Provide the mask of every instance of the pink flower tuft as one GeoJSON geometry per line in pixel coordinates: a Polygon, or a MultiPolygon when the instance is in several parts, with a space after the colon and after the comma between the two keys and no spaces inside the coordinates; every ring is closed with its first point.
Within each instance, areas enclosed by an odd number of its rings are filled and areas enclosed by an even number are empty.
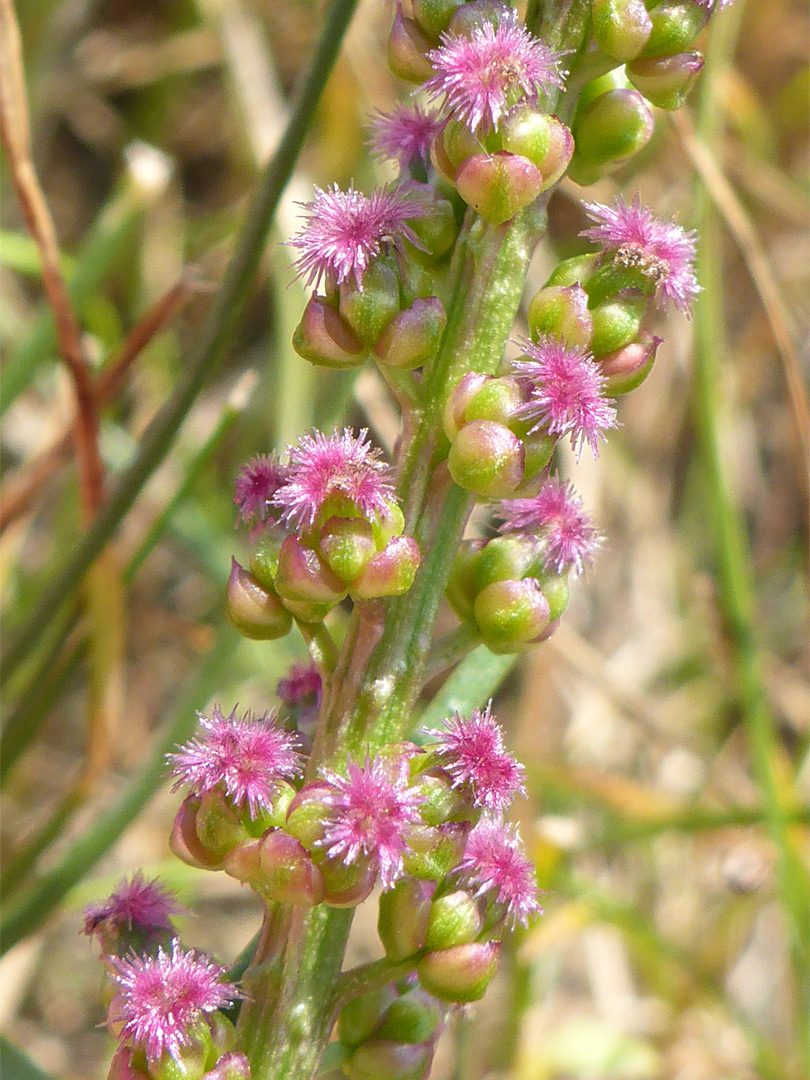
{"type": "Polygon", "coordinates": [[[435,101],[440,99],[449,117],[464,124],[474,133],[496,128],[509,107],[522,101],[536,102],[539,96],[553,87],[563,87],[563,78],[559,68],[560,56],[531,34],[512,10],[501,15],[497,29],[488,21],[474,28],[469,38],[446,33],[441,36],[441,46],[426,55],[436,72],[423,86],[435,101]]]}
{"type": "Polygon", "coordinates": [[[596,226],[583,231],[582,235],[602,245],[607,252],[612,252],[617,265],[636,269],[654,285],[656,298],[661,307],[670,301],[679,309],[688,314],[692,301],[700,290],[694,274],[695,246],[695,233],[684,229],[673,223],[655,217],[648,207],[643,207],[637,193],[630,205],[618,195],[610,206],[595,203],[585,204],[585,208],[596,226]]]}
{"type": "Polygon", "coordinates": [[[426,165],[429,161],[431,144],[443,126],[443,121],[417,106],[400,106],[388,114],[378,111],[373,115],[370,125],[372,154],[378,158],[395,161],[402,170],[407,169],[412,163],[420,161],[426,165]]]}
{"type": "Polygon", "coordinates": [[[446,724],[446,730],[431,729],[427,732],[438,740],[426,748],[435,752],[452,778],[454,787],[469,786],[472,790],[474,803],[490,811],[504,811],[517,793],[525,793],[522,777],[523,767],[504,747],[502,730],[491,715],[491,705],[482,711],[475,709],[469,718],[463,718],[457,712],[446,724]]]}
{"type": "Polygon", "coordinates": [[[502,501],[499,508],[503,520],[501,532],[526,532],[538,534],[542,542],[545,567],[554,566],[559,574],[571,568],[577,576],[590,564],[604,540],[582,507],[582,501],[570,484],[551,478],[545,482],[537,495],[531,498],[502,501]]]}
{"type": "Polygon", "coordinates": [[[88,935],[98,934],[101,938],[118,938],[123,931],[137,932],[150,938],[171,931],[173,927],[171,916],[183,913],[185,909],[176,900],[174,894],[157,879],[146,880],[141,871],[136,871],[128,881],[125,877],[108,898],[102,902],[88,905],[85,909],[83,932],[88,935]]]}
{"type": "Polygon", "coordinates": [[[230,1004],[239,994],[233,985],[223,980],[225,969],[207,958],[190,951],[184,952],[175,940],[170,956],[160,947],[156,957],[140,957],[133,955],[122,959],[111,957],[110,962],[115,970],[113,977],[121,988],[111,1004],[110,1017],[113,1022],[122,1023],[121,1040],[142,1049],[150,1065],[156,1063],[165,1052],[178,1059],[182,1048],[191,1039],[191,1029],[201,1020],[202,1016],[230,1004]]]}
{"type": "Polygon", "coordinates": [[[289,448],[290,456],[286,483],[275,492],[273,502],[282,510],[285,522],[292,527],[311,527],[327,500],[334,500],[339,511],[341,503],[345,504],[343,517],[352,510],[367,519],[376,519],[385,514],[394,498],[389,466],[379,460],[380,451],[369,444],[366,428],[357,436],[347,427],[340,435],[336,429],[330,437],[319,432],[299,437],[298,445],[289,448]]]}
{"type": "Polygon", "coordinates": [[[215,707],[210,718],[199,713],[203,731],[167,757],[176,780],[172,791],[187,785],[191,794],[198,795],[221,786],[234,806],[241,811],[247,803],[252,819],[271,806],[279,781],[297,776],[301,771],[300,757],[296,749],[297,735],[280,727],[272,714],[256,718],[249,712],[238,718],[235,709],[227,718],[215,707]]]}
{"type": "Polygon", "coordinates": [[[330,288],[354,278],[358,288],[362,288],[363,276],[373,260],[390,249],[402,249],[403,239],[422,245],[406,222],[424,212],[424,208],[407,188],[379,189],[366,196],[352,188],[342,192],[336,185],[328,190],[316,189],[314,201],[302,205],[308,214],[303,230],[288,243],[300,252],[296,265],[298,272],[309,284],[317,287],[324,277],[330,288]]]}
{"type": "Polygon", "coordinates": [[[241,469],[235,482],[234,502],[238,508],[237,523],[240,521],[252,524],[258,521],[264,521],[270,511],[270,501],[275,492],[284,482],[284,470],[274,454],[263,454],[252,457],[241,469]]]}
{"type": "Polygon", "coordinates": [[[501,822],[484,819],[469,834],[463,858],[459,865],[459,871],[472,886],[477,888],[476,896],[492,893],[495,901],[506,909],[506,917],[514,924],[520,923],[526,925],[531,917],[543,912],[537,898],[537,887],[534,867],[526,856],[516,829],[501,822]]]}
{"type": "Polygon", "coordinates": [[[406,833],[408,826],[419,821],[419,801],[417,793],[407,787],[407,778],[395,761],[382,759],[379,755],[372,760],[368,757],[362,767],[350,759],[347,764],[347,776],[342,776],[330,770],[322,770],[323,777],[335,788],[331,814],[322,843],[330,856],[340,857],[350,864],[362,856],[373,860],[377,866],[380,880],[384,889],[389,889],[403,872],[403,856],[407,847],[406,833]]]}
{"type": "Polygon", "coordinates": [[[296,706],[321,702],[322,682],[320,674],[316,666],[312,663],[302,663],[296,662],[291,667],[285,677],[280,680],[277,686],[278,697],[287,705],[296,706]]]}
{"type": "Polygon", "coordinates": [[[519,407],[518,414],[534,422],[531,432],[544,427],[550,434],[561,436],[570,435],[572,444],[578,455],[584,442],[589,444],[595,457],[598,453],[598,442],[605,430],[617,426],[614,406],[604,395],[604,376],[586,348],[570,347],[557,337],[542,337],[536,344],[524,339],[519,342],[529,359],[515,362],[514,370],[530,382],[530,399],[519,407]]]}
{"type": "Polygon", "coordinates": [[[727,7],[731,5],[735,0],[695,0],[695,3],[712,13],[727,7]]]}

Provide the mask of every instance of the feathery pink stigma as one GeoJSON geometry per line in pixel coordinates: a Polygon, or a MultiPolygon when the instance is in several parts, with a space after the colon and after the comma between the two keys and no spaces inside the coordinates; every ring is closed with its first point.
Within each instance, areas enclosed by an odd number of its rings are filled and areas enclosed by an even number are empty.
{"type": "Polygon", "coordinates": [[[542,539],[544,567],[554,566],[559,574],[573,567],[575,575],[579,575],[590,563],[604,540],[581,505],[582,501],[570,483],[551,478],[545,482],[537,495],[532,498],[506,500],[500,503],[499,511],[503,518],[501,532],[524,532],[536,534],[542,539]]]}
{"type": "Polygon", "coordinates": [[[274,495],[273,502],[282,510],[285,522],[292,527],[312,526],[320,510],[329,499],[335,501],[339,512],[343,503],[344,517],[352,511],[367,519],[378,518],[385,514],[394,498],[389,466],[379,459],[380,451],[370,445],[365,428],[356,437],[349,428],[344,428],[342,435],[335,430],[330,437],[318,432],[300,436],[297,445],[289,448],[289,463],[286,482],[274,495]]]}
{"type": "Polygon", "coordinates": [[[407,779],[394,762],[377,756],[372,761],[368,756],[362,767],[350,758],[347,764],[347,776],[342,776],[330,770],[322,770],[323,777],[336,789],[331,804],[331,816],[322,841],[330,856],[340,857],[350,864],[362,856],[373,860],[377,865],[380,881],[384,889],[389,889],[403,872],[403,856],[407,848],[406,831],[408,826],[419,821],[419,801],[417,793],[407,787],[407,779]]]}
{"type": "Polygon", "coordinates": [[[655,217],[636,194],[629,205],[618,195],[610,206],[594,203],[583,205],[596,226],[583,231],[581,235],[603,245],[605,251],[612,252],[614,260],[619,266],[636,269],[654,285],[657,302],[662,306],[671,301],[680,310],[688,314],[692,300],[700,290],[694,274],[695,246],[695,232],[683,229],[674,223],[655,217]]]}
{"type": "Polygon", "coordinates": [[[443,121],[416,105],[410,107],[401,105],[388,114],[377,110],[369,124],[371,135],[370,142],[373,155],[379,158],[395,161],[401,169],[407,169],[413,162],[422,161],[425,165],[429,161],[431,144],[443,125],[443,121]]]}
{"type": "Polygon", "coordinates": [[[322,689],[322,682],[320,674],[316,666],[312,663],[305,663],[295,662],[288,671],[287,675],[280,680],[277,686],[278,697],[287,705],[295,706],[320,702],[322,689]]]}
{"type": "Polygon", "coordinates": [[[156,878],[148,881],[138,869],[129,880],[124,878],[106,900],[85,907],[83,932],[88,935],[96,934],[117,937],[124,930],[139,932],[151,937],[173,929],[171,916],[181,914],[185,909],[176,900],[173,893],[156,878]]]}
{"type": "Polygon", "coordinates": [[[473,132],[497,128],[500,120],[509,107],[521,101],[536,102],[540,94],[554,87],[563,87],[563,80],[559,67],[560,56],[531,34],[512,10],[501,15],[497,29],[488,21],[474,28],[469,38],[448,33],[441,35],[441,46],[426,55],[436,73],[423,86],[435,101],[440,99],[449,117],[464,124],[473,132]]]}
{"type": "Polygon", "coordinates": [[[570,435],[573,448],[579,455],[584,442],[589,443],[594,456],[598,456],[598,442],[605,430],[616,426],[615,407],[604,395],[604,376],[586,348],[570,347],[557,337],[542,337],[536,344],[525,339],[518,342],[529,359],[514,362],[515,373],[526,378],[530,384],[530,398],[518,408],[519,414],[534,422],[531,432],[545,427],[550,434],[561,436],[570,435]]]}
{"type": "Polygon", "coordinates": [[[405,189],[379,189],[366,196],[352,188],[342,192],[335,184],[330,190],[316,189],[314,201],[302,205],[307,212],[306,222],[299,234],[288,242],[300,252],[295,264],[300,275],[305,278],[308,285],[318,286],[322,278],[326,278],[328,287],[335,286],[353,278],[360,289],[366,271],[373,260],[389,249],[402,249],[403,239],[422,245],[406,222],[424,212],[424,207],[405,189]]]}
{"type": "Polygon", "coordinates": [[[253,456],[241,469],[235,482],[235,492],[233,501],[238,508],[237,522],[252,523],[265,520],[270,510],[270,501],[275,492],[284,481],[284,470],[273,453],[253,456]]]}
{"type": "Polygon", "coordinates": [[[480,896],[491,892],[496,902],[506,908],[506,917],[514,924],[519,923],[526,925],[532,916],[543,913],[537,898],[537,887],[534,867],[526,856],[516,829],[498,821],[483,819],[469,834],[463,859],[459,864],[459,870],[466,880],[479,891],[475,894],[480,896]]]}
{"type": "Polygon", "coordinates": [[[261,811],[270,809],[279,781],[297,776],[301,771],[300,757],[296,749],[297,735],[278,726],[272,713],[258,718],[248,712],[239,718],[234,710],[227,718],[215,707],[210,718],[199,713],[202,732],[167,757],[176,780],[172,790],[187,786],[191,794],[198,795],[221,786],[237,810],[241,810],[247,804],[251,818],[256,818],[261,811]]]}
{"type": "Polygon", "coordinates": [[[463,718],[457,712],[446,723],[446,730],[430,729],[428,733],[436,738],[437,742],[426,747],[434,751],[441,760],[443,767],[453,779],[453,787],[469,786],[472,790],[474,803],[490,811],[504,811],[517,793],[525,793],[522,777],[523,767],[504,747],[502,730],[491,715],[491,704],[484,711],[474,710],[469,718],[463,718]]]}
{"type": "Polygon", "coordinates": [[[156,957],[141,957],[132,955],[123,959],[111,957],[110,962],[115,970],[113,977],[121,988],[110,1006],[111,1019],[122,1023],[121,1040],[143,1049],[151,1066],[166,1052],[177,1059],[184,1044],[189,1041],[190,1031],[202,1016],[230,1004],[239,995],[235,987],[222,979],[226,970],[211,960],[192,951],[184,952],[175,940],[170,956],[160,947],[156,957]]]}

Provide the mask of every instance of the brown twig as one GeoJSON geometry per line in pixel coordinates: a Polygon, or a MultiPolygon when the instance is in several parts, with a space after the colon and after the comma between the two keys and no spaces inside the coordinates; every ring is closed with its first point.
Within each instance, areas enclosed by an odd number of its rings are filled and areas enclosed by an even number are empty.
{"type": "Polygon", "coordinates": [[[98,444],[98,423],[92,376],[81,350],[81,330],[60,268],[58,244],[52,218],[38,182],[31,158],[29,121],[23,71],[20,35],[12,0],[0,0],[0,135],[7,154],[10,171],[26,227],[37,245],[42,263],[43,285],[54,317],[59,353],[71,373],[76,396],[76,417],[74,431],[80,474],[82,506],[85,520],[90,521],[102,502],[104,474],[98,444]]]}

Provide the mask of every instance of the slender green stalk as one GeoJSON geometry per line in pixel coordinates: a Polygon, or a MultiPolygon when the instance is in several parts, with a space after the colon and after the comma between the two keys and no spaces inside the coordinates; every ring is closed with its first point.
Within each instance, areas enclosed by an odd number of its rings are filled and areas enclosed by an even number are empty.
{"type": "Polygon", "coordinates": [[[335,997],[335,1009],[339,1010],[350,1000],[386,986],[408,975],[415,967],[422,954],[419,953],[400,961],[395,961],[385,958],[358,966],[342,973],[338,981],[335,997]]]}
{"type": "Polygon", "coordinates": [[[77,586],[90,565],[112,536],[145,484],[172,444],[181,423],[195,399],[226,354],[251,289],[279,200],[298,158],[317,105],[358,0],[333,0],[323,31],[277,151],[265,169],[243,225],[216,302],[185,369],[185,375],[176,390],[145,431],[137,457],[119,481],[95,521],[65,564],[50,578],[24,627],[5,632],[10,643],[2,659],[0,685],[10,677],[36,644],[62,598],[77,586]]]}

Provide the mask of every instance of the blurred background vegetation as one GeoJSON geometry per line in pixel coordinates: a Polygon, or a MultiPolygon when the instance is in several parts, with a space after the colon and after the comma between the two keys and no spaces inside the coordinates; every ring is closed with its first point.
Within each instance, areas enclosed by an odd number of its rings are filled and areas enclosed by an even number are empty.
{"type": "MultiPolygon", "coordinates": [[[[580,582],[559,634],[515,664],[476,662],[481,694],[497,691],[496,708],[530,777],[530,798],[517,810],[545,895],[546,914],[514,947],[485,1001],[450,1022],[432,1074],[444,1080],[745,1080],[801,1076],[807,1043],[806,794],[808,784],[806,363],[808,271],[808,9],[804,0],[739,0],[713,22],[706,71],[687,111],[659,115],[655,139],[631,170],[584,192],[566,183],[552,200],[550,233],[531,266],[530,288],[539,288],[556,258],[577,251],[581,197],[606,201],[619,189],[700,230],[703,294],[693,321],[662,319],[663,348],[649,381],[619,406],[622,425],[596,463],[562,461],[609,540],[594,570],[580,582]]],[[[222,623],[223,591],[232,554],[244,555],[243,538],[234,532],[233,479],[241,463],[314,425],[366,424],[389,451],[398,431],[396,411],[375,375],[312,370],[288,343],[305,299],[283,245],[314,182],[365,185],[387,177],[367,156],[364,125],[371,107],[389,108],[403,92],[384,63],[391,4],[362,0],[324,93],[226,359],[178,414],[176,434],[90,575],[49,604],[4,689],[2,863],[8,934],[0,974],[1,1029],[41,1068],[66,1080],[103,1077],[112,1045],[103,1029],[102,968],[80,931],[82,907],[139,865],[166,876],[197,915],[182,921],[185,940],[230,962],[258,927],[259,905],[230,878],[186,869],[168,856],[167,837],[176,802],[161,779],[162,754],[187,734],[207,702],[265,709],[302,642],[245,643],[222,623]]],[[[81,348],[97,380],[102,458],[109,487],[134,459],[151,418],[183,385],[190,353],[213,303],[258,173],[283,131],[292,92],[323,26],[323,4],[299,0],[18,0],[34,162],[55,226],[63,270],[81,322],[81,348]]],[[[2,502],[0,544],[5,637],[12,642],[87,527],[70,435],[74,390],[58,356],[36,249],[25,232],[5,159],[2,180],[2,502]]],[[[358,913],[351,962],[374,956],[373,903],[358,913]]],[[[465,679],[442,688],[444,708],[465,679]]]]}

